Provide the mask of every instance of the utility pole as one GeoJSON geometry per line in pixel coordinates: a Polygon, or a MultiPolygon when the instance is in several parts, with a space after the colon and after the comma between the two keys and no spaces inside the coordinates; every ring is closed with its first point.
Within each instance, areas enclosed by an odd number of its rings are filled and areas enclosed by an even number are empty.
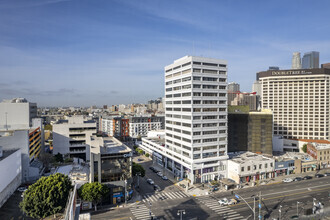
{"type": "Polygon", "coordinates": [[[297,201],[297,216],[299,216],[299,211],[298,204],[301,202],[297,201]]]}
{"type": "Polygon", "coordinates": [[[281,220],[281,210],[282,206],[280,204],[279,213],[279,220],[281,220]]]}
{"type": "Polygon", "coordinates": [[[252,211],[254,216],[253,220],[254,219],[255,220],[256,209],[255,208],[255,196],[253,197],[254,199],[254,205],[253,210],[252,208],[246,200],[238,194],[236,193],[235,192],[235,197],[238,199],[242,199],[246,204],[252,211]]]}
{"type": "Polygon", "coordinates": [[[261,212],[261,190],[259,193],[259,219],[262,219],[261,212]]]}

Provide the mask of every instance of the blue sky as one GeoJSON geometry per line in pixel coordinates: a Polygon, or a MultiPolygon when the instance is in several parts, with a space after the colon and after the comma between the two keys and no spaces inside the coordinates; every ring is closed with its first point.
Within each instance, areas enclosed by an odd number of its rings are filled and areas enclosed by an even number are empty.
{"type": "Polygon", "coordinates": [[[265,1],[228,0],[200,1],[183,0],[179,1],[150,0],[0,0],[0,99],[7,99],[15,97],[24,97],[40,106],[85,106],[111,104],[143,103],[148,100],[164,96],[164,66],[185,55],[193,55],[218,58],[228,60],[228,82],[234,81],[241,84],[241,91],[250,91],[256,72],[265,70],[270,66],[278,66],[282,69],[290,68],[292,52],[298,51],[302,53],[314,50],[320,52],[320,63],[330,62],[330,1],[283,0],[265,1]]]}

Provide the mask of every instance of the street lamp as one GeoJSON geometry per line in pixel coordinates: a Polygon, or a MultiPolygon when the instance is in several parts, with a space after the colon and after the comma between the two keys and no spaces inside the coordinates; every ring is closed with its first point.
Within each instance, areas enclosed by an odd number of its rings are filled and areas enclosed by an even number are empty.
{"type": "Polygon", "coordinates": [[[250,203],[247,203],[245,199],[239,195],[240,194],[235,193],[235,197],[238,199],[240,199],[240,198],[246,203],[248,207],[252,210],[254,217],[253,219],[255,220],[255,196],[253,196],[254,200],[254,207],[253,208],[248,204],[250,203]]]}
{"type": "Polygon", "coordinates": [[[180,220],[184,219],[181,217],[186,214],[185,211],[186,210],[178,210],[177,215],[179,216],[180,214],[180,220]]]}
{"type": "Polygon", "coordinates": [[[281,220],[281,210],[282,206],[280,204],[279,213],[279,220],[281,220]]]}
{"type": "Polygon", "coordinates": [[[312,211],[313,209],[313,214],[315,214],[316,208],[315,204],[316,206],[315,201],[316,203],[316,198],[313,198],[313,204],[312,211]]]}
{"type": "Polygon", "coordinates": [[[299,208],[298,210],[298,204],[301,202],[297,201],[297,216],[299,216],[299,210],[298,212],[299,208]]]}

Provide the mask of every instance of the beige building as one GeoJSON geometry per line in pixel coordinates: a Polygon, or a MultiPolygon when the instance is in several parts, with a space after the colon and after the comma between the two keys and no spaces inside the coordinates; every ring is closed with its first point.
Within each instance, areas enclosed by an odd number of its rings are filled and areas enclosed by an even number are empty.
{"type": "Polygon", "coordinates": [[[317,160],[319,169],[320,168],[326,168],[330,167],[330,144],[322,144],[312,143],[308,143],[307,146],[307,153],[315,159],[317,160]]]}
{"type": "Polygon", "coordinates": [[[274,135],[278,135],[288,139],[299,139],[330,140],[330,135],[329,131],[330,125],[330,69],[319,69],[279,70],[270,70],[257,73],[257,78],[261,84],[261,107],[273,110],[274,126],[274,135]]]}

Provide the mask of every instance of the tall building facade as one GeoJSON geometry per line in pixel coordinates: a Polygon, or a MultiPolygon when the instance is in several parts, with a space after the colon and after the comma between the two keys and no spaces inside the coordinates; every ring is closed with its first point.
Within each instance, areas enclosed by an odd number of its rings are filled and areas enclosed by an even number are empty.
{"type": "Polygon", "coordinates": [[[308,69],[319,68],[319,52],[313,51],[311,52],[304,53],[304,55],[302,59],[302,68],[304,69],[308,69]]]}
{"type": "Polygon", "coordinates": [[[273,113],[274,128],[273,129],[274,135],[279,135],[289,139],[324,139],[329,140],[330,116],[330,69],[302,69],[300,70],[292,70],[266,71],[257,73],[257,78],[260,82],[262,86],[262,93],[261,98],[262,108],[272,109],[273,113]]]}
{"type": "Polygon", "coordinates": [[[208,58],[190,56],[186,56],[165,67],[165,93],[166,97],[165,110],[165,151],[166,159],[164,162],[166,167],[174,167],[168,164],[178,164],[175,169],[179,169],[181,177],[185,176],[193,183],[197,183],[204,182],[225,177],[226,173],[227,145],[227,62],[223,60],[208,58]]]}
{"type": "MultiPolygon", "coordinates": [[[[301,61],[301,57],[300,52],[295,52],[293,53],[292,62],[292,67],[290,68],[295,69],[301,69],[302,67],[301,61]]],[[[269,70],[271,70],[270,68],[269,70]]]]}

